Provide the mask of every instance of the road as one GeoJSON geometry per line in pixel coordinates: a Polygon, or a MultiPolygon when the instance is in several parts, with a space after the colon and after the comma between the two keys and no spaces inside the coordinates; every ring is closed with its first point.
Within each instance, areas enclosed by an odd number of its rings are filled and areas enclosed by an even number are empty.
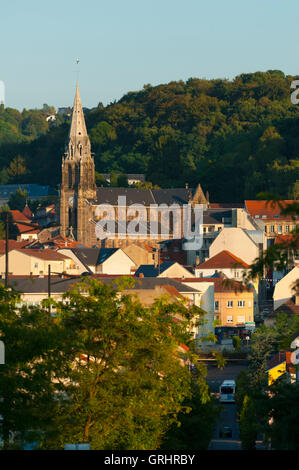
{"type": "MultiPolygon", "coordinates": [[[[214,432],[209,448],[209,450],[242,450],[237,419],[236,405],[232,403],[223,404],[223,403],[219,405],[223,408],[215,427],[214,432]],[[232,437],[220,438],[220,430],[222,426],[230,426],[232,430],[232,437]]],[[[231,379],[236,380],[237,376],[241,370],[245,370],[248,366],[239,364],[228,364],[222,371],[215,366],[208,364],[207,378],[207,382],[210,388],[211,393],[218,393],[221,383],[225,380],[231,379]]],[[[256,450],[262,450],[266,449],[261,440],[258,440],[256,444],[256,450]]]]}
{"type": "MultiPolygon", "coordinates": [[[[241,445],[239,437],[239,427],[237,421],[236,405],[232,403],[227,404],[220,404],[223,409],[216,425],[209,449],[212,450],[241,450],[241,445]],[[220,430],[222,426],[230,426],[232,430],[232,438],[220,438],[220,430]]],[[[218,369],[215,365],[208,365],[207,382],[210,387],[210,391],[213,393],[219,393],[219,388],[223,380],[232,379],[236,380],[236,378],[240,371],[246,369],[246,365],[234,364],[229,364],[222,370],[218,369]]]]}

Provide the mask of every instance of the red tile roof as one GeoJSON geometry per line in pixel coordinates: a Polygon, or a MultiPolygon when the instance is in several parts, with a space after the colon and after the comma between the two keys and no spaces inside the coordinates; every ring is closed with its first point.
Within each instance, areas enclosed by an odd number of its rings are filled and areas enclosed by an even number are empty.
{"type": "Polygon", "coordinates": [[[295,300],[295,298],[291,298],[282,305],[275,310],[269,317],[275,317],[277,313],[285,313],[289,315],[290,315],[294,314],[299,315],[299,305],[296,305],[295,300]]]}
{"type": "Polygon", "coordinates": [[[250,266],[241,259],[234,255],[230,251],[224,250],[209,259],[196,267],[199,269],[212,269],[216,268],[220,269],[235,268],[242,268],[246,269],[250,266]]]}
{"type": "MultiPolygon", "coordinates": [[[[259,200],[246,200],[245,205],[246,209],[251,216],[255,218],[260,218],[263,220],[269,220],[273,221],[276,220],[280,220],[291,221],[292,217],[289,215],[281,215],[281,209],[278,203],[265,200],[257,201],[259,200]]],[[[279,202],[283,207],[287,207],[289,205],[295,202],[299,202],[294,200],[285,200],[279,202]]]]}
{"type": "Polygon", "coordinates": [[[40,232],[40,231],[39,227],[35,224],[28,224],[15,223],[15,225],[17,228],[20,234],[36,234],[40,232]]]}
{"type": "MultiPolygon", "coordinates": [[[[17,241],[15,240],[9,240],[8,243],[8,247],[9,251],[13,249],[17,249],[22,248],[28,244],[28,240],[17,241]]],[[[6,249],[6,244],[5,240],[0,240],[0,254],[4,254],[6,249]]]]}
{"type": "Polygon", "coordinates": [[[59,261],[70,258],[66,256],[51,249],[40,249],[42,250],[36,249],[31,249],[21,248],[23,249],[18,249],[16,250],[24,254],[42,259],[46,260],[59,261]]]}
{"type": "Polygon", "coordinates": [[[10,213],[14,222],[25,222],[30,223],[31,221],[30,219],[26,217],[23,213],[18,210],[10,210],[10,213]]]}

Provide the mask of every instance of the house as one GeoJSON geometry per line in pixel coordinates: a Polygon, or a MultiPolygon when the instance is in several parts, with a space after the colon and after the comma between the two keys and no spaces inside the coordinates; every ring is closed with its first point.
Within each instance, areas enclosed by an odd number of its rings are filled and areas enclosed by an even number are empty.
{"type": "Polygon", "coordinates": [[[220,271],[229,278],[238,280],[242,279],[243,275],[247,273],[249,269],[249,265],[244,261],[231,253],[227,250],[223,250],[207,260],[203,263],[199,265],[194,268],[194,272],[196,277],[209,277],[220,271]]]}
{"type": "Polygon", "coordinates": [[[197,277],[181,280],[188,285],[195,287],[201,291],[201,283],[204,287],[210,283],[214,283],[214,320],[216,325],[215,332],[220,341],[225,340],[230,340],[232,336],[237,335],[244,336],[248,334],[255,328],[254,317],[254,289],[245,287],[241,282],[228,279],[219,274],[218,277],[197,278],[197,277]]]}
{"type": "Polygon", "coordinates": [[[268,360],[267,364],[267,368],[266,372],[268,377],[268,386],[270,386],[278,379],[283,376],[288,378],[291,383],[296,382],[296,367],[293,363],[292,358],[292,351],[285,350],[278,352],[268,360]]]}
{"type": "Polygon", "coordinates": [[[141,265],[135,273],[135,277],[164,277],[175,278],[194,277],[194,275],[186,268],[182,266],[178,263],[174,261],[166,261],[159,264],[151,265],[141,265]]]}
{"type": "Polygon", "coordinates": [[[215,302],[215,286],[214,282],[203,282],[197,283],[195,278],[185,278],[180,280],[181,283],[187,286],[197,290],[199,294],[194,299],[194,304],[202,309],[206,312],[204,318],[204,322],[201,326],[197,328],[196,337],[198,338],[201,349],[206,349],[213,345],[214,347],[214,343],[211,339],[211,335],[215,335],[215,327],[214,323],[215,319],[215,312],[214,308],[215,302]]]}
{"type": "MultiPolygon", "coordinates": [[[[133,295],[137,295],[143,305],[150,306],[158,298],[162,296],[169,296],[173,299],[181,298],[185,297],[190,303],[198,302],[196,298],[199,293],[196,289],[185,285],[173,279],[165,278],[131,278],[135,280],[133,286],[126,286],[125,291],[133,295]]],[[[42,300],[47,298],[48,294],[48,281],[47,277],[39,276],[10,276],[8,282],[10,287],[14,287],[14,289],[21,293],[21,303],[28,305],[39,305],[42,300]]],[[[56,300],[61,300],[64,293],[81,280],[80,276],[71,278],[65,277],[59,277],[54,274],[51,278],[51,296],[56,300]]],[[[104,276],[91,274],[90,278],[97,279],[105,284],[113,284],[117,288],[116,282],[123,276],[112,276],[108,275],[104,276]]]]}
{"type": "Polygon", "coordinates": [[[49,205],[44,207],[40,207],[35,211],[33,219],[33,222],[37,223],[40,227],[46,227],[58,221],[55,204],[51,204],[49,205]]]}
{"type": "Polygon", "coordinates": [[[186,267],[187,263],[187,251],[183,249],[183,239],[169,239],[171,240],[166,240],[159,243],[160,246],[157,250],[157,256],[156,262],[162,261],[160,262],[169,261],[174,261],[186,267]]]}
{"type": "MultiPolygon", "coordinates": [[[[9,251],[8,260],[8,267],[9,275],[23,275],[30,276],[38,275],[43,276],[48,274],[48,268],[49,264],[52,272],[60,273],[67,272],[70,274],[79,274],[78,270],[71,259],[53,250],[48,250],[44,249],[40,250],[36,249],[14,248],[9,251]]],[[[4,254],[0,256],[0,272],[3,277],[5,274],[5,256],[4,254]]]]}
{"type": "MultiPolygon", "coordinates": [[[[195,276],[204,278],[217,276],[220,273],[229,279],[241,281],[248,275],[250,270],[250,266],[244,261],[226,250],[223,251],[210,258],[206,261],[198,266],[194,267],[195,276]]],[[[258,303],[259,283],[259,279],[251,280],[250,286],[254,288],[254,315],[258,314],[258,303]]]]}
{"type": "Polygon", "coordinates": [[[298,283],[299,275],[299,266],[295,266],[292,270],[287,273],[284,277],[275,284],[273,296],[274,306],[274,311],[275,311],[288,300],[291,299],[294,294],[294,286],[297,281],[298,283]]]}
{"type": "Polygon", "coordinates": [[[281,214],[281,207],[286,208],[291,204],[299,201],[291,200],[284,200],[279,202],[274,202],[263,200],[259,201],[249,200],[245,200],[245,206],[246,210],[261,228],[264,232],[268,246],[273,243],[277,235],[287,235],[295,229],[298,222],[294,221],[291,215],[281,214]]]}
{"type": "Polygon", "coordinates": [[[250,231],[239,227],[227,227],[222,230],[212,243],[209,250],[209,254],[211,258],[224,251],[227,251],[240,259],[248,265],[252,264],[259,256],[263,250],[263,232],[259,230],[250,231]]]}
{"type": "Polygon", "coordinates": [[[251,232],[260,229],[255,222],[245,210],[242,204],[209,203],[209,207],[204,210],[201,230],[202,236],[202,246],[195,251],[191,249],[188,249],[188,243],[184,243],[183,247],[187,250],[187,264],[192,265],[199,264],[205,261],[210,256],[209,251],[211,245],[223,229],[231,227],[242,228],[251,232]]]}
{"type": "Polygon", "coordinates": [[[31,220],[24,215],[24,213],[17,210],[9,210],[12,218],[12,222],[17,232],[17,239],[21,241],[24,240],[37,240],[40,229],[38,225],[31,222],[31,220]]]}
{"type": "Polygon", "coordinates": [[[153,264],[155,259],[155,252],[153,248],[145,244],[140,245],[137,241],[137,243],[133,243],[129,245],[122,248],[123,252],[134,262],[137,267],[143,264],[153,264]]]}
{"type": "Polygon", "coordinates": [[[133,260],[121,249],[115,248],[87,248],[82,247],[78,248],[62,248],[57,251],[66,256],[70,257],[79,268],[80,272],[84,272],[85,271],[94,273],[109,274],[114,275],[118,274],[127,275],[131,273],[137,267],[133,260]]]}

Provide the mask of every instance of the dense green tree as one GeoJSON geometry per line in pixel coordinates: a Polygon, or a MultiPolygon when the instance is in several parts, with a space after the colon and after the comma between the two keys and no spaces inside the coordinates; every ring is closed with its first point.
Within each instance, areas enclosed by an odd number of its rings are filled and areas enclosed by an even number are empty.
{"type": "Polygon", "coordinates": [[[27,190],[22,190],[20,187],[13,195],[12,193],[8,202],[9,208],[12,210],[18,210],[22,212],[26,204],[28,196],[27,190]]]}
{"type": "Polygon", "coordinates": [[[245,395],[240,415],[239,425],[240,429],[240,437],[243,450],[254,450],[257,437],[258,430],[258,426],[256,414],[256,409],[255,404],[251,397],[245,395]]]}
{"type": "MultiPolygon", "coordinates": [[[[106,285],[92,278],[73,286],[65,295],[63,301],[45,300],[44,306],[29,308],[19,306],[20,299],[17,294],[0,286],[0,338],[6,344],[6,365],[0,369],[1,396],[0,413],[4,418],[4,434],[5,448],[9,447],[8,431],[15,432],[16,440],[11,445],[21,445],[17,436],[22,437],[24,441],[36,440],[43,449],[62,449],[67,442],[89,442],[92,449],[158,449],[170,427],[177,422],[179,414],[189,410],[187,400],[192,398],[192,383],[190,370],[183,364],[186,359],[195,363],[194,345],[190,329],[191,323],[205,312],[182,301],[171,302],[166,298],[158,299],[150,309],[143,307],[140,302],[125,291],[125,286],[132,286],[132,279],[120,282],[118,286],[106,285]],[[187,345],[190,351],[186,352],[181,345],[187,345]],[[51,304],[52,315],[48,315],[51,304]]],[[[202,405],[209,403],[209,394],[203,371],[200,366],[192,381],[199,391],[202,405]]],[[[203,421],[212,414],[198,405],[203,421]]]]}
{"type": "MultiPolygon", "coordinates": [[[[257,194],[270,188],[283,198],[296,197],[296,182],[299,178],[298,158],[299,154],[299,107],[292,104],[290,98],[290,83],[296,77],[286,76],[282,71],[270,71],[242,74],[231,80],[210,80],[191,78],[185,82],[180,81],[154,86],[146,86],[141,91],[127,93],[118,101],[105,106],[101,105],[85,112],[97,173],[145,173],[147,180],[161,187],[181,187],[188,183],[192,188],[200,181],[204,190],[208,190],[212,201],[235,202],[256,198],[257,194]]],[[[10,108],[3,108],[0,117],[0,171],[6,168],[17,154],[24,155],[29,173],[21,176],[30,182],[50,183],[54,186],[60,183],[60,175],[57,170],[60,166],[69,128],[69,117],[57,114],[55,122],[49,123],[45,120],[52,108],[47,106],[40,110],[25,110],[21,113],[10,108]]],[[[2,180],[7,181],[3,173],[2,180]]]]}
{"type": "Polygon", "coordinates": [[[178,414],[178,422],[173,424],[170,429],[166,434],[161,449],[164,450],[180,450],[181,452],[185,450],[207,450],[211,441],[216,421],[220,414],[221,409],[215,399],[212,399],[205,403],[202,402],[200,391],[197,387],[192,387],[192,397],[184,402],[188,412],[178,414]]]}

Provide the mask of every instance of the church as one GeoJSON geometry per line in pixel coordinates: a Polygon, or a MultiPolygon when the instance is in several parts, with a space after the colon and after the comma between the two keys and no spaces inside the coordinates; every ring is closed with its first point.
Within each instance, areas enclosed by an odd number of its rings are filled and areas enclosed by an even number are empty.
{"type": "MultiPolygon", "coordinates": [[[[140,189],[132,187],[125,188],[107,187],[96,187],[95,178],[95,165],[91,150],[90,140],[87,132],[78,83],[77,83],[70,128],[66,150],[62,160],[62,180],[60,190],[60,232],[62,236],[72,237],[80,243],[88,247],[100,246],[105,247],[124,247],[132,243],[145,244],[154,248],[161,241],[174,238],[184,238],[181,226],[178,234],[174,228],[174,221],[171,213],[166,224],[159,219],[159,211],[156,207],[176,207],[182,220],[183,214],[183,207],[189,204],[193,206],[199,204],[206,208],[210,205],[208,199],[204,194],[200,185],[193,189],[187,187],[170,189],[140,189]],[[99,236],[98,223],[103,219],[103,210],[99,210],[106,206],[112,210],[113,214],[115,231],[108,230],[106,238],[99,236]],[[144,208],[145,216],[142,230],[136,235],[125,227],[133,221],[132,208],[140,206],[144,208]],[[152,217],[157,222],[154,231],[150,229],[149,221],[152,217]],[[125,201],[120,207],[120,201],[125,201]]],[[[104,214],[107,217],[107,210],[104,214]]]]}

